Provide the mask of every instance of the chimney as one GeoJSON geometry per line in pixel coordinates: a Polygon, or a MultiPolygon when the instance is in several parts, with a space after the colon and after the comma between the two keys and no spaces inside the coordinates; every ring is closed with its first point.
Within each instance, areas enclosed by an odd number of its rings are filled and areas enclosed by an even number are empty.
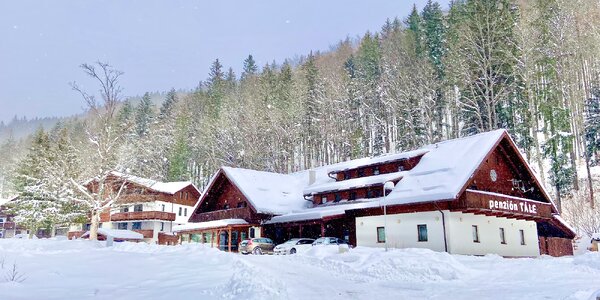
{"type": "Polygon", "coordinates": [[[316,171],[314,170],[309,170],[308,172],[309,176],[309,180],[308,185],[313,185],[311,184],[315,183],[316,179],[316,171]]]}

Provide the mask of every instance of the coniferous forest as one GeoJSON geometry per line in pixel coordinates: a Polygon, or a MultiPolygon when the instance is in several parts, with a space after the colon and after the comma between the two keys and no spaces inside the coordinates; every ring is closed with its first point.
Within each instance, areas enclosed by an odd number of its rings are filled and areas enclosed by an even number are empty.
{"type": "Polygon", "coordinates": [[[446,8],[431,0],[420,12],[415,8],[409,15],[383,21],[379,31],[341,40],[328,51],[306,53],[300,58],[258,65],[251,54],[243,58],[243,70],[238,74],[217,58],[194,91],[171,90],[160,95],[163,103],[156,105],[149,92],[139,101],[127,100],[118,81],[127,71],[103,62],[82,64],[82,72],[105,80],[96,89],[83,91],[73,83],[74,93],[79,93],[90,110],[88,115],[60,122],[51,130],[39,130],[27,139],[7,139],[0,147],[0,198],[19,193],[41,200],[35,208],[51,212],[66,211],[60,217],[77,218],[77,205],[57,206],[43,201],[71,197],[76,193],[68,182],[58,183],[54,178],[76,178],[80,183],[104,170],[116,169],[143,177],[167,181],[191,180],[202,188],[221,165],[287,173],[350,159],[416,149],[427,144],[500,128],[507,129],[560,207],[567,210],[565,215],[580,230],[600,230],[600,218],[592,200],[595,182],[591,169],[599,163],[600,133],[600,4],[594,0],[455,0],[446,8]]]}

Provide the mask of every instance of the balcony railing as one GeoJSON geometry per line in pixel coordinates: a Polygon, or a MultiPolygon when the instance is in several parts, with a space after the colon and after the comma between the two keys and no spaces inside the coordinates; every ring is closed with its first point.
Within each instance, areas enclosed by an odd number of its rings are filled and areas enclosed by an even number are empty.
{"type": "Polygon", "coordinates": [[[15,223],[13,222],[0,222],[0,229],[14,229],[15,227],[15,223]]]}
{"type": "Polygon", "coordinates": [[[175,213],[158,211],[142,211],[140,212],[121,212],[115,213],[111,215],[111,221],[123,221],[144,220],[154,220],[173,221],[177,218],[175,213]]]}
{"type": "Polygon", "coordinates": [[[152,238],[153,236],[154,231],[152,230],[132,230],[139,233],[143,235],[143,238],[152,238]]]}
{"type": "Polygon", "coordinates": [[[248,221],[253,218],[249,208],[234,208],[228,209],[209,212],[202,213],[194,215],[191,220],[195,222],[201,222],[217,220],[228,219],[243,219],[248,221]]]}

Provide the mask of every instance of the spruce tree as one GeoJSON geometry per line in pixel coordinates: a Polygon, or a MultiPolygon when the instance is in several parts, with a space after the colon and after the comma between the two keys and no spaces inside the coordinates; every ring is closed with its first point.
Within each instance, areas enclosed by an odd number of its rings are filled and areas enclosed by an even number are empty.
{"type": "Polygon", "coordinates": [[[246,79],[250,76],[252,76],[256,74],[258,70],[258,66],[256,64],[255,60],[254,60],[252,55],[250,55],[244,60],[243,65],[243,71],[241,75],[241,80],[245,80],[246,79]]]}
{"type": "Polygon", "coordinates": [[[160,119],[165,119],[171,117],[173,112],[173,109],[178,100],[176,92],[174,88],[172,88],[167,94],[163,103],[160,109],[160,113],[159,115],[160,119]]]}
{"type": "Polygon", "coordinates": [[[136,133],[140,136],[145,136],[149,131],[150,126],[153,121],[154,115],[153,108],[153,104],[151,101],[150,95],[147,91],[143,96],[141,100],[136,109],[136,113],[135,117],[136,123],[136,133]]]}

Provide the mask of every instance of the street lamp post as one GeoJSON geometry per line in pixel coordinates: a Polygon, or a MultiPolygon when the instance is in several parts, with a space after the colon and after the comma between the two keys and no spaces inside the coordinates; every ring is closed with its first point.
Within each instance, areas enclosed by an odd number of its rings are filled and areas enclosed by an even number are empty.
{"type": "Polygon", "coordinates": [[[385,251],[388,251],[387,230],[387,208],[386,195],[386,191],[390,191],[394,189],[395,184],[392,181],[388,181],[384,183],[383,188],[383,202],[384,202],[383,206],[384,212],[384,235],[385,251]]]}

